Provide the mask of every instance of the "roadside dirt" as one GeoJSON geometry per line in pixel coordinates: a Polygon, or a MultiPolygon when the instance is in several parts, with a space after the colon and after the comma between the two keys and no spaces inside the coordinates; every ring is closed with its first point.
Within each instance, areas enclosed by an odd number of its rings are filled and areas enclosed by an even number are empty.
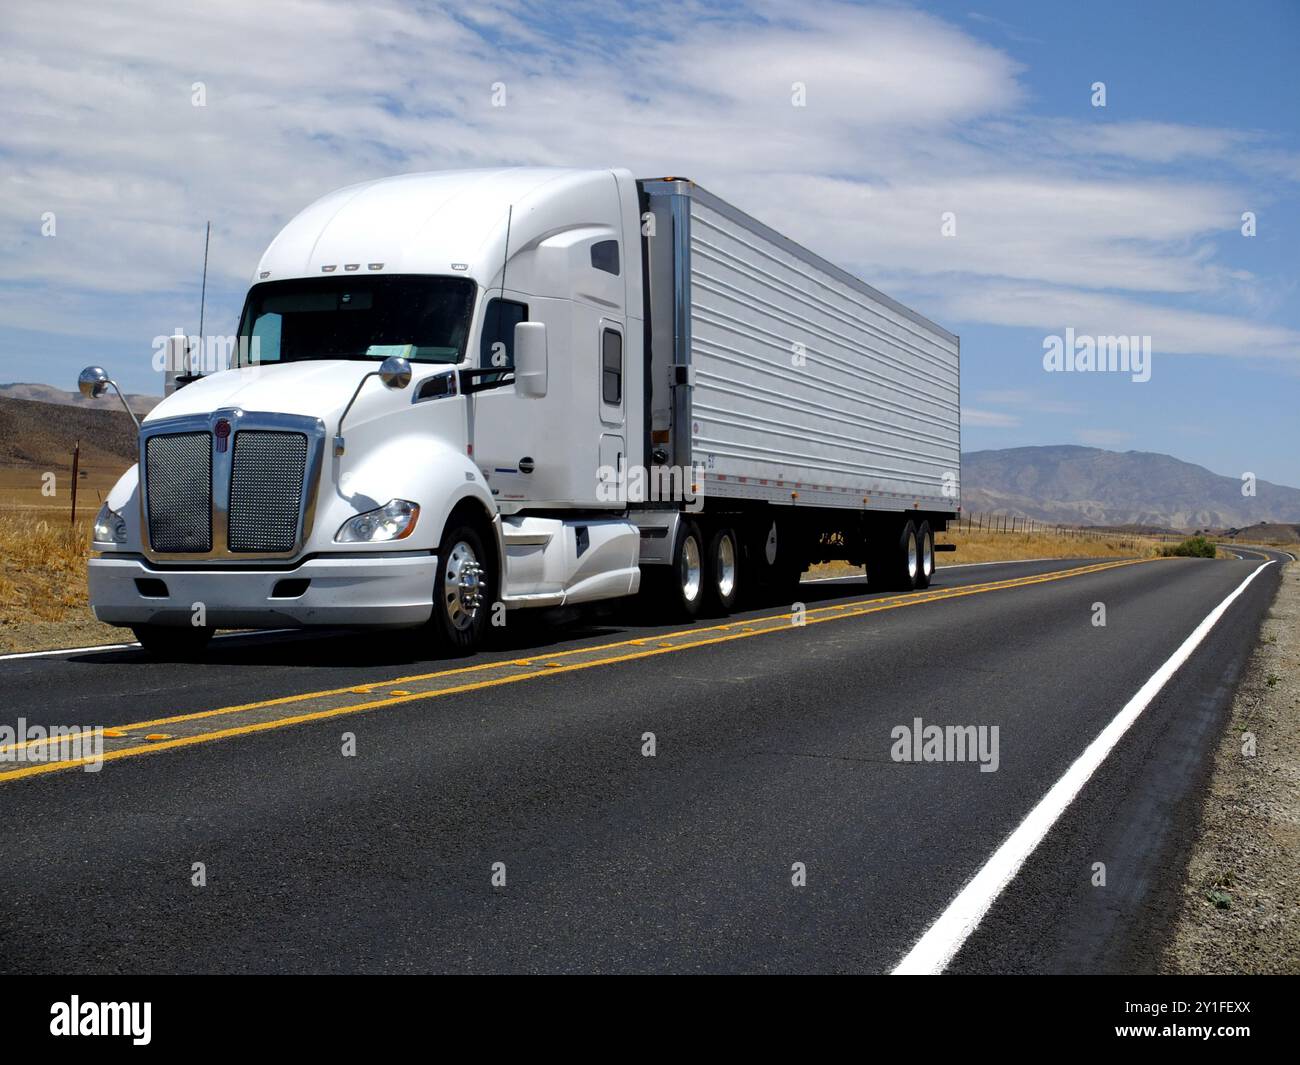
{"type": "Polygon", "coordinates": [[[1160,967],[1170,974],[1300,974],[1300,564],[1289,563],[1234,701],[1231,720],[1216,754],[1211,788],[1202,811],[1201,833],[1188,865],[1182,911],[1160,967]]]}

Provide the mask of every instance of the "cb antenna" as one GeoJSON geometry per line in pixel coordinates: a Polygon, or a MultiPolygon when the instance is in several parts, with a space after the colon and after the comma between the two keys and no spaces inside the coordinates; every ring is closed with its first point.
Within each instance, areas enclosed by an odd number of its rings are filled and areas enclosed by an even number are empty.
{"type": "Polygon", "coordinates": [[[509,241],[511,226],[513,205],[508,205],[507,226],[505,240],[505,248],[503,262],[501,289],[501,298],[504,299],[505,281],[506,271],[509,255],[509,241]]]}

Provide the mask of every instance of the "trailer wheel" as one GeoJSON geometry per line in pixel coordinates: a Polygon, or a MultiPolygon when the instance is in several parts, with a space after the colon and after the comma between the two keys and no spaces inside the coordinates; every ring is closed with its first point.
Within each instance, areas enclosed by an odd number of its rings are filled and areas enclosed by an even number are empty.
{"type": "Polygon", "coordinates": [[[496,595],[497,584],[493,557],[477,524],[453,515],[440,544],[435,582],[433,615],[430,623],[440,644],[454,654],[469,654],[482,642],[496,595]]]}
{"type": "Polygon", "coordinates": [[[652,567],[646,572],[651,578],[649,590],[657,610],[671,620],[688,620],[698,616],[705,595],[706,579],[705,551],[699,527],[692,520],[679,520],[670,565],[652,567]]]}
{"type": "Polygon", "coordinates": [[[934,552],[934,538],[932,529],[928,521],[922,521],[916,532],[918,551],[918,565],[916,578],[914,586],[918,589],[929,588],[935,567],[934,552]]]}
{"type": "Polygon", "coordinates": [[[132,626],[132,631],[146,652],[154,658],[165,661],[190,661],[198,659],[208,644],[214,632],[212,627],[146,625],[132,626]]]}
{"type": "Polygon", "coordinates": [[[909,518],[900,526],[896,526],[875,542],[868,560],[868,574],[869,584],[873,590],[909,591],[916,588],[920,563],[920,554],[916,527],[909,518]]]}
{"type": "Polygon", "coordinates": [[[711,611],[725,616],[733,610],[738,598],[740,572],[738,542],[733,528],[724,526],[717,529],[711,537],[706,557],[708,578],[706,588],[708,604],[711,611]]]}

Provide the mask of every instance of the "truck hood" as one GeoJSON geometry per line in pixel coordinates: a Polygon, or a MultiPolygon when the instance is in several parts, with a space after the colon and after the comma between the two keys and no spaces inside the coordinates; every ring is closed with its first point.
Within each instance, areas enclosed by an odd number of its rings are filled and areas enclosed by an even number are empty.
{"type": "MultiPolygon", "coordinates": [[[[155,407],[145,420],[145,424],[180,416],[206,414],[221,408],[238,408],[250,412],[275,412],[321,418],[331,429],[365,374],[378,368],[378,362],[351,360],[323,360],[272,364],[231,369],[208,375],[178,390],[155,407]]],[[[393,394],[376,380],[368,382],[357,408],[372,408],[378,405],[396,408],[410,403],[410,389],[393,394]]],[[[432,372],[440,368],[419,365],[415,372],[432,372]]]]}

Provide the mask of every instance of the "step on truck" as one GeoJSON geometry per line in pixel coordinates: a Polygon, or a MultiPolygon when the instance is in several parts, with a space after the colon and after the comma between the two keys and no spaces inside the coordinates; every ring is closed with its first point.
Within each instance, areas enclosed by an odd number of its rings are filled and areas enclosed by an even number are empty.
{"type": "MultiPolygon", "coordinates": [[[[513,610],[633,597],[631,610],[683,618],[725,615],[743,601],[794,602],[804,569],[834,559],[865,567],[871,584],[898,590],[926,588],[934,570],[935,538],[960,511],[959,338],[684,178],[635,179],[627,170],[508,168],[406,175],[352,186],[325,196],[290,220],[255,268],[230,356],[217,367],[197,365],[192,343],[162,402],[140,423],[138,463],[115,485],[95,521],[88,591],[99,620],[131,628],[146,649],[162,655],[199,653],[215,628],[261,629],[306,626],[427,626],[443,651],[470,651],[513,610]]],[[[78,384],[91,397],[117,387],[102,367],[87,367],[78,384]]]]}

